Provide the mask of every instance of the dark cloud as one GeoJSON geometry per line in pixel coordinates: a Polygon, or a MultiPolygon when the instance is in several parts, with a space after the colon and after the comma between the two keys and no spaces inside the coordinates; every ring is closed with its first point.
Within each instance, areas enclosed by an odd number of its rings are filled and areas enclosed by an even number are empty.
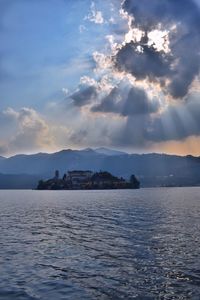
{"type": "Polygon", "coordinates": [[[194,100],[189,100],[185,103],[182,103],[175,106],[170,106],[162,113],[153,118],[149,115],[131,116],[128,117],[126,122],[117,133],[112,134],[112,141],[114,145],[137,146],[144,147],[152,143],[166,142],[172,140],[180,141],[191,136],[200,136],[200,121],[199,117],[200,113],[200,104],[198,99],[192,99],[194,100]]]}
{"type": "MultiPolygon", "coordinates": [[[[143,31],[143,36],[140,41],[131,40],[131,33],[125,37],[126,41],[112,52],[113,72],[114,72],[112,84],[116,86],[105,96],[105,92],[102,88],[100,77],[97,88],[92,86],[81,87],[79,91],[71,95],[74,105],[81,107],[90,103],[91,112],[115,114],[126,118],[113,118],[113,114],[101,119],[105,121],[108,132],[104,134],[100,125],[95,132],[95,137],[99,135],[112,146],[132,146],[144,149],[154,143],[173,141],[182,141],[188,137],[200,135],[200,101],[192,96],[190,88],[195,78],[199,75],[200,67],[200,11],[198,5],[192,0],[124,0],[122,7],[132,18],[132,29],[136,28],[143,31]],[[162,89],[162,99],[150,99],[144,88],[137,88],[139,80],[147,80],[154,84],[154,93],[158,84],[162,89]],[[149,33],[154,30],[159,30],[165,33],[165,48],[156,49],[156,43],[150,42],[149,33]],[[115,81],[115,71],[123,72],[121,82],[115,81]],[[133,75],[136,80],[135,86],[131,85],[127,74],[133,75]],[[169,94],[175,99],[182,99],[182,101],[168,101],[169,94]],[[165,50],[169,47],[170,51],[165,50]]],[[[93,126],[88,126],[87,130],[83,129],[72,134],[71,140],[79,144],[93,141],[93,126]]],[[[158,95],[161,94],[158,88],[158,95]]]]}
{"type": "Polygon", "coordinates": [[[130,116],[128,117],[126,122],[121,128],[121,129],[113,133],[111,137],[113,146],[121,146],[121,145],[125,146],[143,147],[145,146],[147,142],[145,139],[145,133],[149,124],[149,116],[147,115],[144,115],[140,116],[130,116]]]}
{"type": "Polygon", "coordinates": [[[127,44],[120,49],[116,56],[115,61],[117,68],[121,71],[126,71],[131,74],[139,80],[147,78],[151,80],[155,80],[155,78],[160,78],[165,76],[171,73],[170,67],[170,63],[171,59],[169,55],[164,55],[166,54],[156,52],[154,48],[143,45],[143,51],[139,52],[136,48],[142,44],[132,42],[127,44]]]}
{"type": "Polygon", "coordinates": [[[137,80],[147,78],[152,81],[157,81],[161,84],[165,83],[165,91],[175,98],[183,98],[187,93],[195,77],[199,74],[200,66],[200,9],[194,1],[182,0],[143,0],[137,1],[129,0],[125,0],[123,4],[123,8],[129,15],[134,17],[132,24],[133,28],[137,27],[146,33],[143,39],[138,43],[134,42],[126,43],[118,52],[114,60],[117,69],[128,72],[135,76],[137,80]],[[176,25],[176,30],[169,34],[171,53],[164,53],[164,51],[156,51],[153,46],[147,45],[148,33],[152,30],[160,28],[162,30],[169,30],[172,25],[176,25]],[[142,51],[138,51],[138,46],[142,46],[142,51]]]}
{"type": "Polygon", "coordinates": [[[101,103],[93,107],[92,106],[92,111],[95,112],[100,112],[115,113],[119,114],[123,116],[140,115],[145,114],[149,114],[153,113],[157,111],[159,107],[159,105],[158,101],[154,100],[153,101],[149,100],[147,95],[144,90],[134,87],[135,88],[132,87],[129,91],[127,95],[126,95],[125,91],[115,88],[103,99],[101,103]]]}
{"type": "Polygon", "coordinates": [[[119,89],[115,87],[112,90],[107,96],[102,99],[101,103],[92,107],[91,110],[93,112],[95,112],[120,113],[120,106],[119,101],[121,98],[121,94],[119,89]]]}
{"type": "Polygon", "coordinates": [[[77,92],[76,92],[72,95],[69,97],[73,100],[73,104],[80,107],[85,105],[89,103],[93,100],[94,100],[97,95],[97,92],[95,87],[94,86],[90,86],[88,87],[82,88],[77,92]]]}
{"type": "Polygon", "coordinates": [[[199,15],[199,8],[193,0],[142,0],[138,1],[130,0],[125,0],[122,6],[124,10],[134,17],[134,25],[146,31],[153,29],[160,23],[161,24],[168,25],[169,23],[173,24],[174,21],[184,23],[189,23],[193,26],[200,24],[199,15]]]}
{"type": "MultiPolygon", "coordinates": [[[[195,78],[199,73],[200,69],[200,30],[195,34],[191,32],[187,34],[175,43],[172,47],[172,52],[174,56],[174,61],[178,62],[177,66],[172,71],[171,83],[169,84],[168,89],[169,93],[175,98],[182,98],[187,94],[190,87],[192,83],[195,78]]],[[[199,25],[199,30],[200,28],[200,23],[199,25]]],[[[200,19],[200,13],[199,16],[200,19]]]]}
{"type": "Polygon", "coordinates": [[[122,115],[126,116],[131,115],[135,115],[148,114],[155,113],[159,108],[159,104],[157,100],[150,101],[147,96],[147,95],[144,90],[139,89],[135,88],[131,88],[129,92],[128,96],[124,103],[122,113],[122,115]]]}
{"type": "Polygon", "coordinates": [[[199,100],[195,100],[191,101],[188,100],[186,104],[184,103],[179,106],[169,106],[167,110],[162,114],[153,120],[150,125],[151,130],[145,133],[145,138],[149,140],[158,142],[162,141],[173,140],[181,140],[193,135],[200,135],[200,121],[199,117],[200,113],[200,105],[199,100]]]}
{"type": "Polygon", "coordinates": [[[87,142],[88,132],[86,129],[83,129],[79,130],[75,132],[73,132],[69,138],[70,141],[75,144],[84,144],[82,143],[87,142]]]}

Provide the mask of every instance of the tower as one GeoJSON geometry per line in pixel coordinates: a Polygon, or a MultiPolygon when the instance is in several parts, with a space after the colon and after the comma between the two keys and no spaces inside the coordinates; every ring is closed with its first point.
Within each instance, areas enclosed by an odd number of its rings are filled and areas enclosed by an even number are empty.
{"type": "Polygon", "coordinates": [[[57,169],[55,172],[55,179],[59,179],[59,171],[57,169]]]}

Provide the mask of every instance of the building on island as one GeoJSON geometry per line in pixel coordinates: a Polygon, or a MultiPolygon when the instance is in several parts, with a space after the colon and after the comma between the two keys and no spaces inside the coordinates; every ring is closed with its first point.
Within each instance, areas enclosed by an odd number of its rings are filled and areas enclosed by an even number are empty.
{"type": "Polygon", "coordinates": [[[136,189],[140,188],[140,183],[137,178],[133,174],[131,177],[129,182],[122,178],[119,178],[106,171],[94,172],[87,170],[86,171],[80,170],[69,171],[63,175],[62,179],[59,178],[59,171],[55,171],[55,177],[46,181],[41,180],[39,181],[37,189],[42,190],[46,189],[49,190],[62,190],[83,189],[81,190],[88,189],[136,189]]]}
{"type": "Polygon", "coordinates": [[[78,171],[74,170],[76,171],[68,171],[68,176],[69,180],[71,180],[73,182],[79,182],[90,179],[92,177],[93,173],[92,171],[78,171]]]}
{"type": "Polygon", "coordinates": [[[91,178],[93,174],[93,172],[91,171],[81,171],[76,170],[72,171],[68,171],[68,173],[67,180],[71,183],[74,188],[79,188],[83,185],[87,183],[91,178]]]}

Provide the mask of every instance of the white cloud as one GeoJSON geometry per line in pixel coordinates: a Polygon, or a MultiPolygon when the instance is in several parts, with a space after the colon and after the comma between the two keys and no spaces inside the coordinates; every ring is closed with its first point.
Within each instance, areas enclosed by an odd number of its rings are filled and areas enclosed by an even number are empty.
{"type": "Polygon", "coordinates": [[[14,122],[15,126],[15,130],[11,133],[7,135],[6,142],[1,140],[1,148],[7,149],[8,153],[28,152],[32,152],[44,149],[46,150],[51,148],[54,144],[54,140],[53,136],[51,136],[50,132],[50,128],[46,120],[33,109],[25,107],[17,111],[12,108],[9,108],[3,111],[3,115],[7,117],[7,123],[5,129],[6,133],[10,131],[6,128],[10,126],[8,125],[14,122]]]}
{"type": "Polygon", "coordinates": [[[79,28],[79,32],[82,33],[88,29],[83,25],[80,25],[79,28]]]}
{"type": "Polygon", "coordinates": [[[104,22],[104,20],[103,15],[101,11],[96,10],[95,3],[93,2],[92,1],[91,5],[90,9],[91,8],[90,14],[89,12],[88,16],[85,17],[84,20],[89,20],[90,22],[94,22],[96,24],[103,24],[104,22]]]}
{"type": "Polygon", "coordinates": [[[82,76],[80,79],[80,83],[81,85],[96,86],[97,84],[97,82],[95,81],[96,80],[88,76],[82,76]]]}
{"type": "Polygon", "coordinates": [[[99,73],[106,71],[113,66],[112,58],[110,56],[106,55],[103,53],[96,51],[94,52],[93,53],[93,58],[96,64],[96,65],[95,71],[97,72],[101,72],[99,73]]]}
{"type": "Polygon", "coordinates": [[[161,30],[155,29],[157,30],[153,30],[148,33],[148,46],[153,47],[156,51],[161,52],[159,51],[164,51],[165,53],[169,53],[170,51],[169,30],[161,30]]]}
{"type": "Polygon", "coordinates": [[[62,91],[65,96],[69,94],[69,90],[66,88],[62,88],[62,91]]]}
{"type": "Polygon", "coordinates": [[[128,32],[129,33],[126,33],[125,37],[124,44],[129,43],[133,41],[134,42],[139,42],[142,38],[144,36],[144,32],[141,30],[137,28],[130,28],[128,32]]]}

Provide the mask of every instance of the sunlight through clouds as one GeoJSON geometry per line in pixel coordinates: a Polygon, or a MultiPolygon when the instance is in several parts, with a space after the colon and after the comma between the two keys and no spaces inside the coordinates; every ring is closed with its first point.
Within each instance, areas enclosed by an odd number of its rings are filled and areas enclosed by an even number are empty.
{"type": "Polygon", "coordinates": [[[54,2],[27,2],[24,6],[15,2],[7,6],[2,19],[3,25],[0,29],[0,36],[2,40],[0,47],[0,82],[1,93],[0,122],[5,131],[1,133],[0,147],[10,152],[29,151],[31,147],[36,151],[42,149],[51,149],[68,146],[81,147],[111,146],[123,149],[145,151],[166,147],[166,151],[174,150],[177,144],[177,153],[181,153],[180,144],[194,154],[200,132],[200,123],[198,115],[200,108],[199,96],[200,60],[200,8],[198,0],[167,1],[149,0],[75,1],[58,1],[58,6],[54,2]],[[30,11],[33,11],[33,18],[28,18],[30,11]],[[187,148],[186,144],[190,141],[192,146],[187,148]],[[13,22],[18,24],[14,31],[13,22]],[[4,142],[6,133],[8,142],[4,142]],[[19,147],[20,142],[23,147],[19,147]]]}

